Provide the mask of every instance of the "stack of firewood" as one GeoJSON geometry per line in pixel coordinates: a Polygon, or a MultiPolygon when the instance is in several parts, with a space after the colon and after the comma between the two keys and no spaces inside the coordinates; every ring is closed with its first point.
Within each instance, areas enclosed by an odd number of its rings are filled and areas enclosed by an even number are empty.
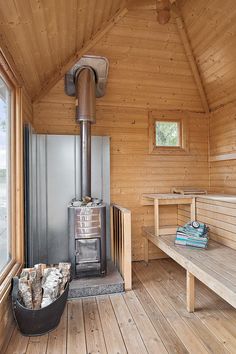
{"type": "Polygon", "coordinates": [[[19,293],[21,304],[28,309],[32,309],[36,310],[47,306],[57,299],[63,292],[65,288],[66,283],[70,280],[70,273],[71,263],[60,263],[56,266],[49,267],[45,264],[38,264],[31,268],[26,268],[22,270],[19,280],[19,293]]]}

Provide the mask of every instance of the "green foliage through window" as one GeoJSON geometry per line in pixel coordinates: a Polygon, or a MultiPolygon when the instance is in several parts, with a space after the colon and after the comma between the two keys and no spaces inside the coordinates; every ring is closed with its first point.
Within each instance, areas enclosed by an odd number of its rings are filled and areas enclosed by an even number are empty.
{"type": "Polygon", "coordinates": [[[0,273],[6,265],[10,259],[10,226],[9,228],[10,221],[10,217],[9,213],[10,209],[10,107],[11,102],[10,97],[11,93],[9,88],[3,79],[0,76],[0,273]]]}
{"type": "Polygon", "coordinates": [[[179,122],[175,122],[157,121],[156,124],[155,128],[156,136],[156,146],[165,147],[165,146],[170,147],[179,147],[180,145],[180,124],[179,122]]]}

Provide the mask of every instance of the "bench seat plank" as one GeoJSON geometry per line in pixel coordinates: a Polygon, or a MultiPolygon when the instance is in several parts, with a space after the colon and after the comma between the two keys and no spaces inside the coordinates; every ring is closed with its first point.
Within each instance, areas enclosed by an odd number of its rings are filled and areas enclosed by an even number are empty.
{"type": "Polygon", "coordinates": [[[236,308],[236,276],[235,272],[236,262],[236,249],[235,251],[223,245],[212,240],[210,240],[208,250],[196,249],[191,249],[184,247],[174,245],[176,235],[155,236],[154,227],[143,227],[143,236],[145,237],[178,263],[195,277],[224,299],[229,303],[236,308]],[[227,250],[229,255],[227,259],[227,250]],[[232,256],[234,255],[234,262],[232,256]]]}

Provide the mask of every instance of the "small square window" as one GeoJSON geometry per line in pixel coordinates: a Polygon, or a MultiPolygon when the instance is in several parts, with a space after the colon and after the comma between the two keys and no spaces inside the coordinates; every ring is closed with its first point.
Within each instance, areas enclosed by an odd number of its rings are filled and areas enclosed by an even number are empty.
{"type": "Polygon", "coordinates": [[[189,133],[188,126],[188,112],[178,111],[154,111],[149,111],[149,153],[168,155],[179,155],[188,154],[189,150],[189,146],[188,137],[189,133]]]}
{"type": "Polygon", "coordinates": [[[173,121],[156,121],[155,126],[155,143],[156,147],[180,147],[181,145],[180,123],[181,122],[173,121]]]}

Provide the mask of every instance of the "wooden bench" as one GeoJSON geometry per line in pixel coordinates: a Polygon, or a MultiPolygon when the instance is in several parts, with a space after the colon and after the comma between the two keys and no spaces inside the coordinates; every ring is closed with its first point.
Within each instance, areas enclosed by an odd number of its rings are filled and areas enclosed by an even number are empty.
{"type": "Polygon", "coordinates": [[[150,241],[158,247],[170,257],[186,269],[187,303],[187,309],[190,313],[194,311],[195,293],[194,281],[196,277],[198,279],[203,283],[233,306],[236,308],[236,251],[230,248],[212,240],[209,243],[209,247],[207,250],[191,249],[174,245],[175,235],[171,235],[155,236],[155,232],[154,227],[143,227],[143,235],[145,239],[145,254],[148,255],[148,242],[150,241]]]}

